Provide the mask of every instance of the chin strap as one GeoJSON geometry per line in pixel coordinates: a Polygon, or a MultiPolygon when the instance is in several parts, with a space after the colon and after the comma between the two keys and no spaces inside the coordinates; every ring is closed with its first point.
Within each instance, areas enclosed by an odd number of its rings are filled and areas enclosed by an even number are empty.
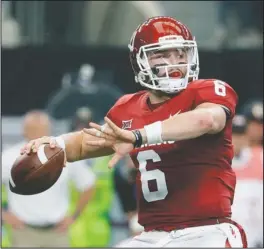
{"type": "Polygon", "coordinates": [[[188,83],[188,80],[185,78],[181,78],[183,79],[171,79],[159,80],[159,86],[162,88],[167,88],[170,90],[160,90],[168,93],[174,93],[186,88],[188,83]]]}

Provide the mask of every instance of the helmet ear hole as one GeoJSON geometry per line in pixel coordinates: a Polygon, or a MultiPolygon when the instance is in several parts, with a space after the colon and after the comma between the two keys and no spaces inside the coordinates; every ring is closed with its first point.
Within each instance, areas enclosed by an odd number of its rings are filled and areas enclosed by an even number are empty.
{"type": "Polygon", "coordinates": [[[151,84],[151,81],[150,76],[146,75],[141,72],[139,72],[138,77],[140,80],[147,84],[151,84]]]}
{"type": "Polygon", "coordinates": [[[197,65],[195,64],[193,65],[189,68],[193,71],[195,71],[197,67],[197,65]]]}
{"type": "Polygon", "coordinates": [[[160,70],[156,67],[152,67],[151,70],[154,75],[158,75],[158,74],[160,70]]]}

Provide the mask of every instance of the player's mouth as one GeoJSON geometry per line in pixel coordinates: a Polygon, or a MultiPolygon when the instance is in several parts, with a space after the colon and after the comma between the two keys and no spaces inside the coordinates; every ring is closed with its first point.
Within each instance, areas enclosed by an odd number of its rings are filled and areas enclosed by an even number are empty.
{"type": "Polygon", "coordinates": [[[183,77],[183,73],[179,70],[175,71],[174,71],[170,73],[169,72],[169,77],[176,78],[182,78],[183,77]]]}

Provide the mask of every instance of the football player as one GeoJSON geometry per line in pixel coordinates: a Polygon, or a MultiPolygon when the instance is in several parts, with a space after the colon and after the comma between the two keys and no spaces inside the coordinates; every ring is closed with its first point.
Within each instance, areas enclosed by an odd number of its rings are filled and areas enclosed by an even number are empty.
{"type": "Polygon", "coordinates": [[[187,26],[172,17],[157,16],[149,19],[139,26],[133,34],[129,45],[130,59],[135,75],[135,81],[143,86],[145,90],[132,94],[128,94],[120,98],[108,113],[103,126],[90,122],[91,129],[86,129],[82,131],[63,135],[56,137],[45,137],[31,141],[21,149],[21,153],[27,153],[36,152],[40,144],[49,143],[51,147],[58,145],[65,149],[68,162],[112,154],[114,154],[108,166],[113,167],[121,158],[129,153],[138,171],[136,182],[137,186],[138,220],[140,225],[144,226],[144,232],[130,240],[118,245],[124,247],[246,247],[246,236],[240,225],[231,220],[231,207],[234,195],[236,179],[235,174],[231,167],[233,155],[232,134],[232,119],[235,113],[237,101],[237,95],[230,85],[218,79],[198,79],[199,71],[198,51],[196,41],[187,26]]]}

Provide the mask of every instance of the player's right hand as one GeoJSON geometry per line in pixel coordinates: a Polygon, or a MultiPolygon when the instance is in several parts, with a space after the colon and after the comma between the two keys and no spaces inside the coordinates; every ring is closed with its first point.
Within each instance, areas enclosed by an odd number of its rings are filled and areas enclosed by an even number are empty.
{"type": "Polygon", "coordinates": [[[59,146],[56,141],[54,137],[50,137],[46,136],[40,138],[32,140],[31,140],[21,148],[20,153],[21,155],[25,154],[36,153],[40,145],[45,144],[49,144],[51,148],[56,148],[54,147],[59,146]]]}

